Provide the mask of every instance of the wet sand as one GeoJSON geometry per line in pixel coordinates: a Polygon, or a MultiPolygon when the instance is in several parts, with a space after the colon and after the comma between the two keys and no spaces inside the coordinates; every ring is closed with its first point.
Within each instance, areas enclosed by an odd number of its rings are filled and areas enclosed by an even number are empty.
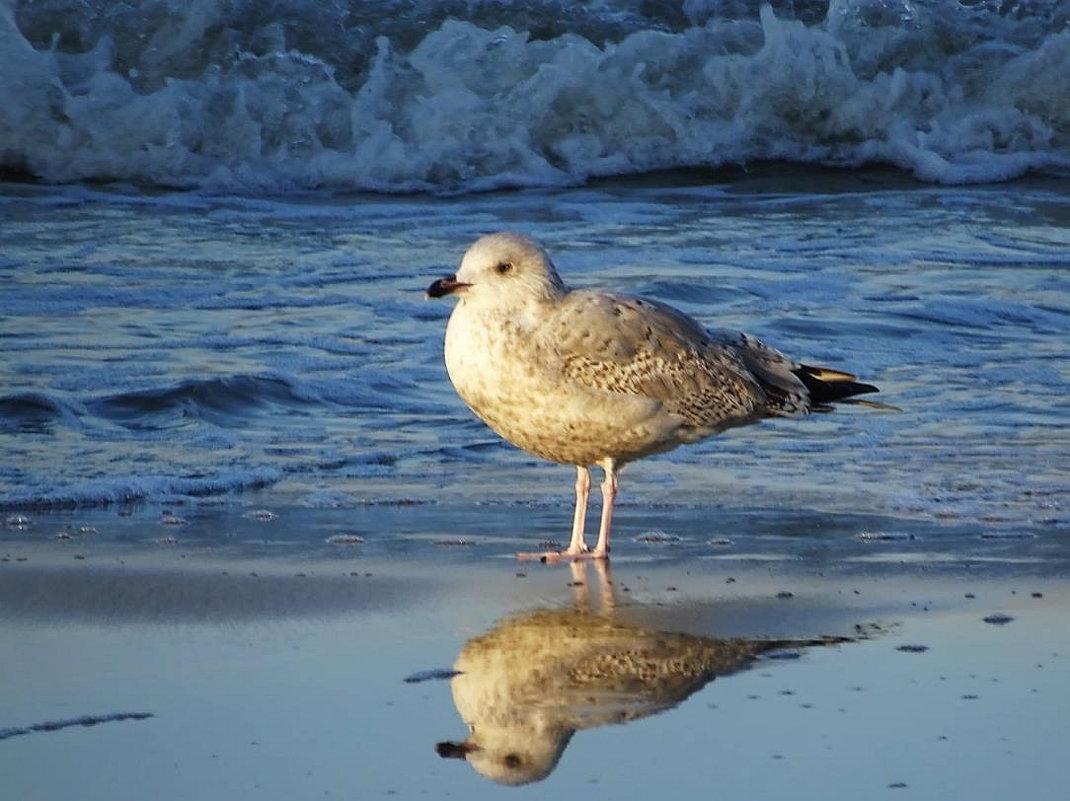
{"type": "Polygon", "coordinates": [[[625,508],[611,568],[517,563],[511,556],[552,532],[562,511],[458,504],[335,510],[274,509],[272,519],[251,508],[175,509],[167,522],[159,509],[31,515],[29,526],[0,528],[0,681],[5,690],[0,732],[0,769],[9,799],[489,798],[517,792],[531,798],[578,797],[582,792],[643,799],[670,788],[678,798],[773,798],[1062,799],[1065,793],[1070,603],[1066,532],[1017,537],[905,520],[767,512],[713,517],[708,510],[625,508]],[[436,743],[463,743],[470,734],[458,706],[476,727],[483,755],[497,754],[524,790],[503,787],[460,759],[439,758],[436,743]],[[671,516],[671,537],[654,525],[671,516]]]}

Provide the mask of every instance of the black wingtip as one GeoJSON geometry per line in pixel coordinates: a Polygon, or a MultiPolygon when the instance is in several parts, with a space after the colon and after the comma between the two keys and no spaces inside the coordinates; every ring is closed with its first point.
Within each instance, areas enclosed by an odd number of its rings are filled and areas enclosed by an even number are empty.
{"type": "Polygon", "coordinates": [[[806,365],[801,365],[794,373],[805,385],[809,393],[812,408],[818,410],[830,404],[863,394],[880,392],[877,386],[856,381],[855,376],[825,368],[806,365]]]}

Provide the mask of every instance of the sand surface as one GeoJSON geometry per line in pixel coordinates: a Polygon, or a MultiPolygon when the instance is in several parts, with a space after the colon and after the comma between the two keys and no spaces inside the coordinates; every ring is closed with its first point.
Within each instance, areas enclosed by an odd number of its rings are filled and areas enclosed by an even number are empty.
{"type": "Polygon", "coordinates": [[[670,786],[679,798],[773,798],[1062,799],[1070,776],[1066,764],[1070,587],[1058,537],[958,538],[898,520],[900,533],[872,541],[858,537],[868,520],[758,512],[712,522],[708,514],[674,509],[674,537],[659,536],[641,510],[625,510],[611,568],[517,563],[511,554],[546,532],[547,521],[514,506],[424,506],[343,511],[275,509],[273,520],[243,512],[182,510],[186,524],[162,523],[155,510],[34,515],[26,528],[0,528],[1,773],[11,799],[487,798],[509,793],[557,799],[594,791],[618,798],[648,798],[670,786]],[[682,692],[587,676],[581,697],[566,690],[579,672],[565,650],[587,635],[568,625],[570,616],[624,633],[616,653],[600,652],[603,660],[620,662],[655,632],[685,633],[704,643],[845,637],[848,643],[772,652],[731,674],[704,677],[682,692]],[[463,677],[482,721],[538,719],[539,734],[564,740],[557,764],[522,791],[501,787],[458,760],[439,759],[434,745],[469,735],[450,690],[463,677]],[[548,619],[537,647],[519,645],[514,627],[548,619]],[[539,670],[547,698],[523,696],[519,674],[539,670]],[[483,646],[458,678],[448,675],[465,646],[482,637],[483,646]],[[348,529],[350,542],[327,540],[348,529]],[[515,665],[506,676],[494,664],[515,665]]]}

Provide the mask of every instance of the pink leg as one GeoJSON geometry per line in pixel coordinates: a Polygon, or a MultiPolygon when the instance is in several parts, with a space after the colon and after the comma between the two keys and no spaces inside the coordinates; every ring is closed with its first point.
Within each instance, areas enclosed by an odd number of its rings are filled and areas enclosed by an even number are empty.
{"type": "Polygon", "coordinates": [[[570,544],[566,550],[534,553],[518,553],[517,558],[523,560],[537,560],[548,562],[580,558],[589,555],[589,550],[584,540],[584,532],[590,485],[590,472],[585,466],[577,466],[576,491],[576,503],[570,544]]]}
{"type": "Polygon", "coordinates": [[[590,486],[590,474],[588,468],[581,466],[577,466],[577,476],[575,488],[576,492],[576,501],[571,539],[568,549],[565,551],[565,555],[576,555],[586,552],[588,549],[584,540],[584,532],[586,515],[590,486]]]}
{"type": "Polygon", "coordinates": [[[603,504],[598,539],[595,547],[590,555],[596,558],[608,558],[609,552],[609,541],[612,522],[613,508],[618,488],[618,482],[615,459],[605,459],[602,463],[605,474],[601,487],[603,499],[603,504]]]}

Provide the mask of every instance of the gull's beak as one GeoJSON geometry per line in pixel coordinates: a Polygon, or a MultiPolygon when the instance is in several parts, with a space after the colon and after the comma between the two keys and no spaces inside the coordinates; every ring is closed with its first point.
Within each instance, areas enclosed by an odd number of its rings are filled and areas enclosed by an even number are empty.
{"type": "Polygon", "coordinates": [[[437,754],[443,758],[455,758],[464,759],[472,751],[477,750],[477,747],[464,742],[448,742],[437,742],[435,749],[437,754]]]}
{"type": "Polygon", "coordinates": [[[467,283],[457,281],[455,275],[450,275],[432,283],[426,291],[426,296],[430,298],[437,298],[463,292],[471,285],[467,283]]]}

